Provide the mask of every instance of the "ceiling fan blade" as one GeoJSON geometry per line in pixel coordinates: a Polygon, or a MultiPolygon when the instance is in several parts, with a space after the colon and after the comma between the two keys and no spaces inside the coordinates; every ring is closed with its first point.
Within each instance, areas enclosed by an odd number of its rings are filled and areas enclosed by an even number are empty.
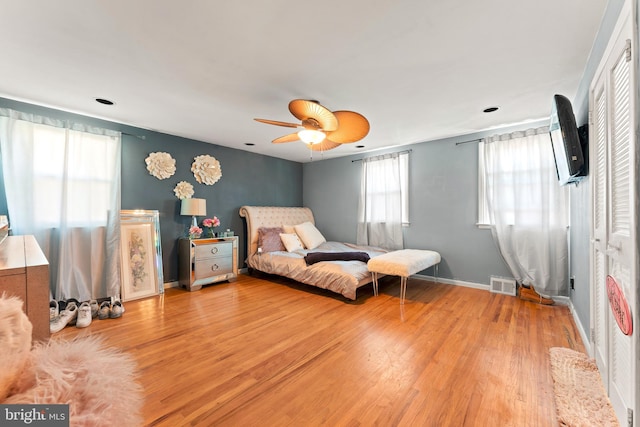
{"type": "Polygon", "coordinates": [[[339,125],[338,129],[332,132],[328,132],[327,135],[333,141],[339,143],[350,143],[358,141],[365,137],[369,133],[370,127],[368,120],[360,114],[352,111],[335,111],[333,113],[338,120],[339,125]]]}
{"type": "Polygon", "coordinates": [[[325,139],[323,142],[315,144],[307,144],[310,149],[314,151],[326,151],[337,147],[341,144],[325,139]]]}
{"type": "Polygon", "coordinates": [[[275,139],[271,142],[274,143],[285,143],[299,141],[300,139],[297,133],[293,133],[275,139]]]}
{"type": "Polygon", "coordinates": [[[321,130],[328,131],[335,131],[338,127],[338,121],[332,112],[323,106],[316,102],[302,99],[297,99],[289,102],[289,110],[294,116],[302,121],[315,120],[318,124],[321,130]]]}
{"type": "Polygon", "coordinates": [[[259,122],[268,124],[281,126],[295,128],[301,127],[301,125],[292,123],[278,121],[263,119],[255,118],[253,119],[259,122]]]}

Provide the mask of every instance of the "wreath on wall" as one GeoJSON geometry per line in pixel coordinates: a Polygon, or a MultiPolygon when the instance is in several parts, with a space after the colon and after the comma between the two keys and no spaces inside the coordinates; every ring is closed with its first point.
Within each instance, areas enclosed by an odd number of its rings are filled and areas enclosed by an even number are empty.
{"type": "Polygon", "coordinates": [[[161,180],[168,178],[175,174],[176,169],[175,164],[175,159],[173,159],[169,153],[161,152],[153,152],[145,159],[146,167],[151,175],[161,180]]]}
{"type": "Polygon", "coordinates": [[[219,161],[210,155],[200,155],[195,157],[191,169],[197,182],[207,185],[213,185],[221,178],[222,174],[219,161]]]}
{"type": "Polygon", "coordinates": [[[173,191],[177,198],[182,199],[187,199],[192,197],[194,193],[194,189],[193,185],[188,182],[184,181],[180,181],[175,187],[173,191]]]}

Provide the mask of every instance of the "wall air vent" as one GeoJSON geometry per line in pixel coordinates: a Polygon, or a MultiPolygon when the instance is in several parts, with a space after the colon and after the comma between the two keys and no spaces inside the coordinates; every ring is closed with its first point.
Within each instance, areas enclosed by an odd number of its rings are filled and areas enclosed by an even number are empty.
{"type": "Polygon", "coordinates": [[[517,291],[516,280],[512,278],[505,278],[501,277],[491,276],[490,279],[490,291],[493,293],[498,293],[515,296],[517,291]]]}

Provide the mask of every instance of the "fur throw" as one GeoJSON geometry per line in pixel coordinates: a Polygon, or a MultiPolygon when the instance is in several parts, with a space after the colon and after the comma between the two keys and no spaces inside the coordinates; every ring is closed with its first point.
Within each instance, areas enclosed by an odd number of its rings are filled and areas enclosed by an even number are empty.
{"type": "Polygon", "coordinates": [[[141,408],[143,403],[142,388],[135,380],[136,363],[130,356],[116,349],[108,347],[100,338],[88,336],[66,341],[52,339],[47,343],[36,343],[30,352],[31,327],[29,323],[27,340],[23,323],[14,319],[19,316],[15,311],[15,306],[19,307],[19,312],[28,321],[21,308],[21,303],[2,297],[0,304],[0,360],[9,362],[10,369],[3,369],[0,378],[0,404],[46,404],[50,403],[69,404],[70,426],[142,426],[141,408]],[[12,319],[12,327],[6,322],[7,318],[12,319]]]}

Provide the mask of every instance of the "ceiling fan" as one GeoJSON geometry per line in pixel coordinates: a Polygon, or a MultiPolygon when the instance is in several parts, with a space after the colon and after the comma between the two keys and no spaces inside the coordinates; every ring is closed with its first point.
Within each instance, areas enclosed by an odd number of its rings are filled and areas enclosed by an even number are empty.
{"type": "Polygon", "coordinates": [[[355,142],[360,140],[368,134],[370,127],[368,120],[360,114],[352,111],[336,111],[332,112],[315,100],[294,99],[289,104],[289,111],[302,122],[300,124],[255,118],[256,121],[274,125],[300,129],[299,131],[274,139],[272,143],[281,143],[302,141],[308,145],[311,150],[318,151],[324,151],[335,148],[342,144],[355,142]]]}

